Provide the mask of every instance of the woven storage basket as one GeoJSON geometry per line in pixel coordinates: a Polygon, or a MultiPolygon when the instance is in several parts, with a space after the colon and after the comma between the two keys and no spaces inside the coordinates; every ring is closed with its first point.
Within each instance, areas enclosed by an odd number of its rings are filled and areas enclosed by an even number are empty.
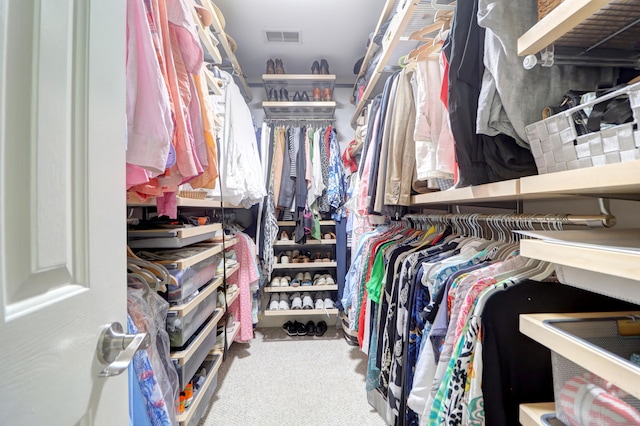
{"type": "Polygon", "coordinates": [[[179,196],[184,198],[199,199],[205,199],[207,193],[206,191],[190,190],[180,190],[178,194],[179,196]]]}
{"type": "Polygon", "coordinates": [[[549,13],[559,5],[564,0],[538,0],[538,20],[542,19],[549,13]]]}
{"type": "Polygon", "coordinates": [[[567,170],[636,160],[640,158],[640,132],[637,128],[637,124],[640,120],[640,83],[635,83],[612,93],[559,113],[541,121],[533,123],[525,128],[527,137],[534,157],[539,174],[549,173],[567,170]],[[599,103],[625,94],[628,95],[634,118],[633,122],[612,126],[600,131],[578,136],[572,114],[582,109],[590,108],[599,103]]]}

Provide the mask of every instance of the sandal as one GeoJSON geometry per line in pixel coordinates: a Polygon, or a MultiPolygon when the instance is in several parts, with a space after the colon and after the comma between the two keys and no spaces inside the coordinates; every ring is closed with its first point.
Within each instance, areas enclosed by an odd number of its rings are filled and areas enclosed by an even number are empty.
{"type": "Polygon", "coordinates": [[[325,252],[323,259],[322,257],[322,262],[331,262],[331,258],[332,254],[330,251],[326,251],[328,252],[325,252]]]}
{"type": "Polygon", "coordinates": [[[336,234],[334,232],[331,232],[324,234],[323,238],[327,240],[335,240],[336,238],[336,234]]]}
{"type": "Polygon", "coordinates": [[[316,252],[314,256],[314,262],[318,263],[321,262],[322,262],[322,256],[321,252],[316,252]]]}
{"type": "Polygon", "coordinates": [[[281,241],[289,241],[290,239],[288,235],[287,231],[282,231],[280,238],[281,241]]]}

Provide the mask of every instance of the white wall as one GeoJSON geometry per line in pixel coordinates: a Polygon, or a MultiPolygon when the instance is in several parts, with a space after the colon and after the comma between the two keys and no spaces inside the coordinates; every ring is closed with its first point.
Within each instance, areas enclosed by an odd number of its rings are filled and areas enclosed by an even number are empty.
{"type": "MultiPolygon", "coordinates": [[[[336,120],[335,125],[337,132],[338,139],[342,152],[355,136],[355,132],[350,123],[353,114],[355,110],[355,106],[350,103],[352,88],[336,88],[334,91],[334,98],[337,103],[335,115],[336,120]]],[[[264,119],[264,112],[262,108],[262,101],[266,101],[266,93],[263,87],[251,87],[251,93],[253,98],[249,105],[255,126],[260,126],[264,119]]]]}

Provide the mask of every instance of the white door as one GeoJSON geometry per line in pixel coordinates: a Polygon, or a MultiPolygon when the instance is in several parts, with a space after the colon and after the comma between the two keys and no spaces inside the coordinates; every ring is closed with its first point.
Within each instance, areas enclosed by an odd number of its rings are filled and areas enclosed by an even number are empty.
{"type": "Polygon", "coordinates": [[[0,0],[0,361],[0,425],[128,425],[127,374],[105,379],[97,376],[102,367],[96,357],[96,346],[102,325],[117,321],[126,327],[125,180],[125,0],[0,0]]]}

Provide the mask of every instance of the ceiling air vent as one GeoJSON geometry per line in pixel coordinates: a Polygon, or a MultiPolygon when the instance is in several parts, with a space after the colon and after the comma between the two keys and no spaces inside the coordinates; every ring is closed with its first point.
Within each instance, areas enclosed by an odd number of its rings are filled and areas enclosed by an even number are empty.
{"type": "Polygon", "coordinates": [[[281,31],[265,30],[265,36],[267,43],[300,43],[300,31],[281,31]]]}

